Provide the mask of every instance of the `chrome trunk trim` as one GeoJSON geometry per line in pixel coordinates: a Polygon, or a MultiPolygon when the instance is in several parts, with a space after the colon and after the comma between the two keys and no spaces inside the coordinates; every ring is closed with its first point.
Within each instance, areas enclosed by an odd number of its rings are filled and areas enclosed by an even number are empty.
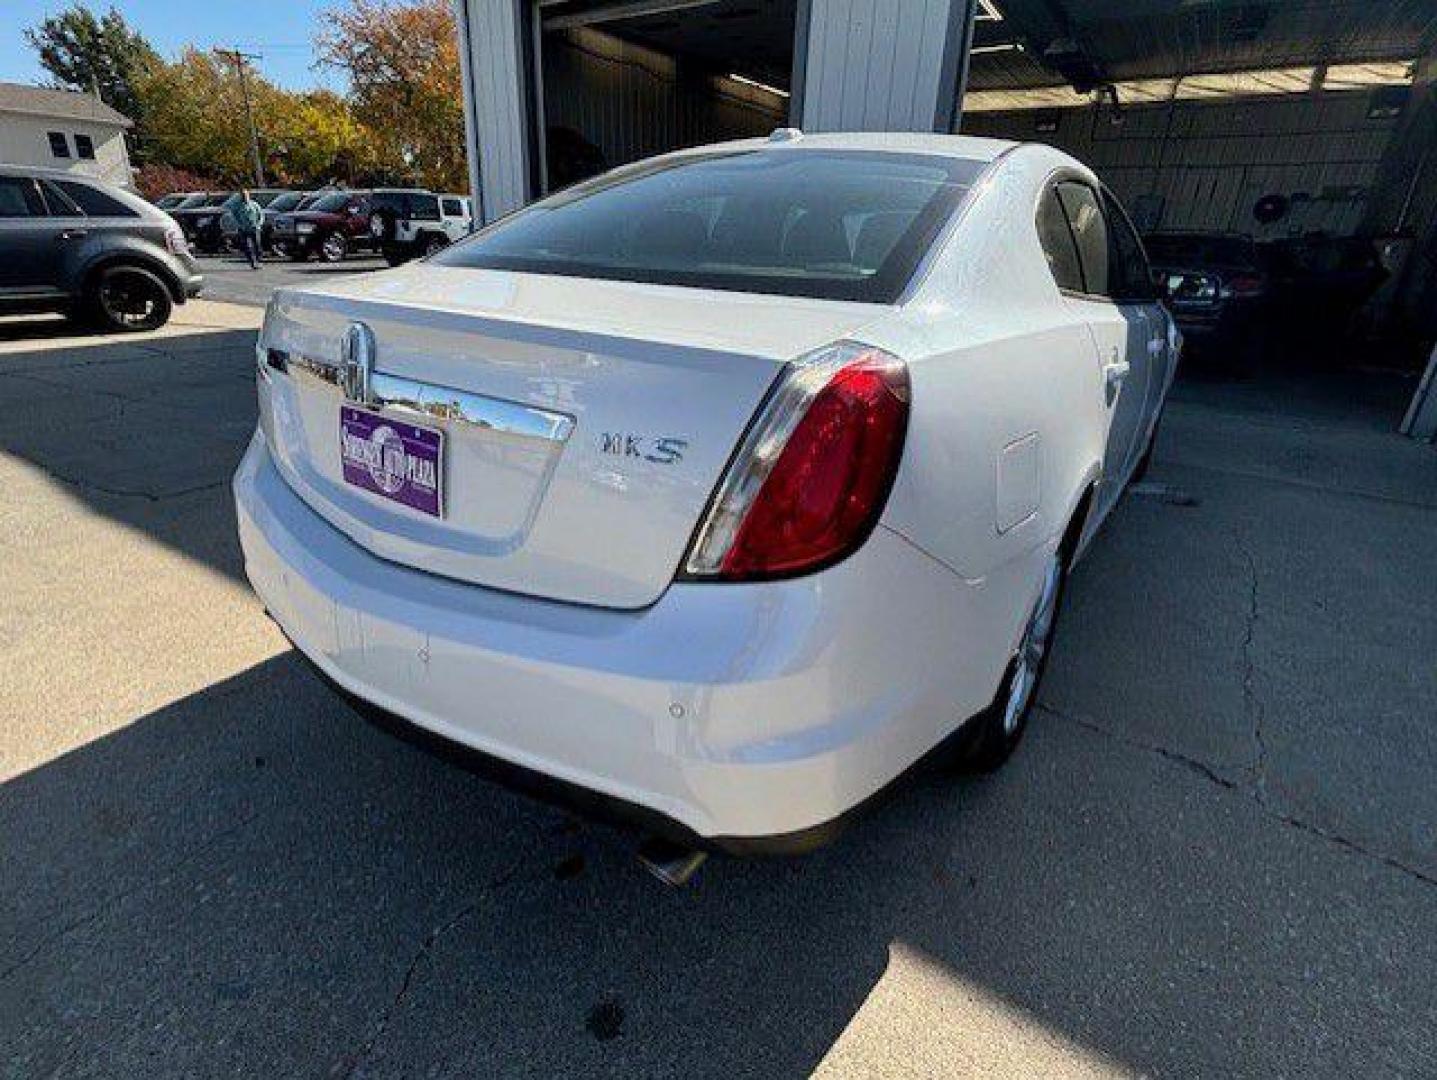
{"type": "MultiPolygon", "coordinates": [[[[345,396],[356,404],[378,411],[393,410],[421,417],[468,425],[513,437],[565,443],[574,429],[574,420],[571,416],[512,401],[424,382],[373,370],[365,381],[364,398],[345,396]]],[[[287,370],[292,374],[343,392],[346,388],[345,365],[292,353],[287,358],[287,370]]]]}

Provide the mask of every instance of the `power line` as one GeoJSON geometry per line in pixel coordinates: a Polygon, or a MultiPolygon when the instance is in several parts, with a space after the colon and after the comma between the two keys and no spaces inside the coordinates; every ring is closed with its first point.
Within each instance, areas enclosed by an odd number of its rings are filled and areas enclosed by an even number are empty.
{"type": "Polygon", "coordinates": [[[215,52],[230,59],[234,64],[238,72],[244,106],[249,128],[255,180],[256,187],[263,187],[265,182],[256,126],[246,76],[246,61],[256,61],[262,59],[261,54],[244,52],[237,48],[215,48],[215,52]]]}

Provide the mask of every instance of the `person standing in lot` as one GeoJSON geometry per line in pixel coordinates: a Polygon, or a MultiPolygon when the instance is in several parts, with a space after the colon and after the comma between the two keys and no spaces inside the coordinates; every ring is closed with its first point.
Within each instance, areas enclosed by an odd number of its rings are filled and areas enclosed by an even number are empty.
{"type": "Polygon", "coordinates": [[[252,269],[258,269],[260,254],[260,232],[263,221],[263,210],[246,189],[241,191],[241,199],[233,211],[238,228],[238,238],[240,246],[252,269]]]}

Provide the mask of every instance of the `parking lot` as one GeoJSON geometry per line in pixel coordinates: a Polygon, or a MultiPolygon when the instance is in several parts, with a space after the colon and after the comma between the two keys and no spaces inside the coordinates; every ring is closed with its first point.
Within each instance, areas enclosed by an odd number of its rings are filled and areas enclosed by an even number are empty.
{"type": "Polygon", "coordinates": [[[263,306],[275,289],[286,285],[301,287],[343,274],[372,272],[387,267],[382,258],[366,254],[351,256],[336,265],[315,260],[299,263],[273,256],[266,256],[258,270],[252,270],[242,256],[226,252],[222,255],[200,256],[201,271],[205,276],[204,297],[228,303],[263,306]]]}
{"type": "Polygon", "coordinates": [[[244,583],[227,483],[252,430],[255,308],[198,301],[161,332],[133,337],[77,337],[58,319],[0,319],[0,550],[5,554],[0,604],[0,1061],[5,1076],[804,1076],[1051,1075],[1412,1076],[1437,1074],[1437,597],[1437,455],[1392,433],[1410,382],[1383,374],[1307,376],[1300,392],[1278,378],[1184,380],[1170,403],[1148,490],[1128,498],[1077,574],[1035,727],[1009,767],[992,777],[924,776],[830,847],[802,860],[712,860],[691,888],[668,891],[633,864],[634,838],[502,791],[368,727],[322,686],[273,628],[244,583]]]}

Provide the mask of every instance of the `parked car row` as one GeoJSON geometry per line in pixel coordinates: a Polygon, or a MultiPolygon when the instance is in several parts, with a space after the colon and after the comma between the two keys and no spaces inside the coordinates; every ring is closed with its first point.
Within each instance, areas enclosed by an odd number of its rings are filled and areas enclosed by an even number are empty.
{"type": "MultiPolygon", "coordinates": [[[[317,258],[335,263],[358,251],[381,254],[391,266],[435,252],[469,234],[474,226],[470,200],[467,196],[404,188],[361,190],[329,188],[306,192],[277,189],[251,190],[250,195],[265,210],[260,250],[297,261],[317,258]]],[[[239,191],[168,193],[154,204],[171,215],[182,229],[188,243],[201,253],[214,254],[237,246],[238,226],[232,212],[242,197],[239,191]]]]}

